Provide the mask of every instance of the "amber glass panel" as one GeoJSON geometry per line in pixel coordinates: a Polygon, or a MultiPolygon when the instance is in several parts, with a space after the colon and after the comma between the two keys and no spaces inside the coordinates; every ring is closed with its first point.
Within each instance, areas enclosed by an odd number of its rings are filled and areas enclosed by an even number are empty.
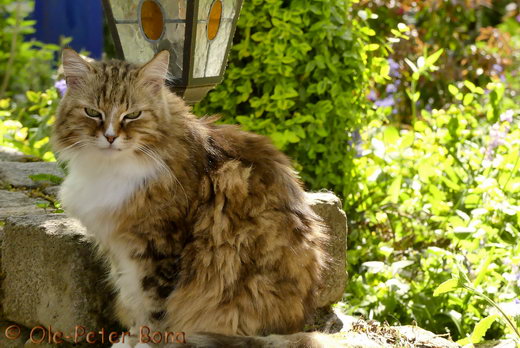
{"type": "Polygon", "coordinates": [[[142,29],[146,37],[151,40],[158,40],[161,36],[163,32],[164,26],[163,14],[160,7],[156,1],[151,0],[147,0],[142,3],[141,12],[141,23],[142,29]]]}
{"type": "Polygon", "coordinates": [[[221,0],[216,0],[213,4],[210,11],[208,20],[207,33],[208,40],[213,40],[216,36],[220,26],[220,23],[222,11],[222,4],[221,0]]]}

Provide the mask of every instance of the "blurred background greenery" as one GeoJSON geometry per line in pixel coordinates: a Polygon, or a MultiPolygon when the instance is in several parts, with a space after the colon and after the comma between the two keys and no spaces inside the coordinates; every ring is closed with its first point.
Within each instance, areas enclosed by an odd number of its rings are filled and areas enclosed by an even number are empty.
{"type": "MultiPolygon", "coordinates": [[[[329,189],[342,197],[349,220],[348,265],[349,280],[341,307],[343,311],[394,324],[416,323],[421,327],[468,342],[510,336],[514,331],[494,316],[495,311],[485,300],[461,289],[434,296],[434,290],[455,273],[464,272],[474,288],[496,301],[518,325],[520,318],[520,76],[520,4],[510,0],[265,0],[245,0],[224,81],[193,109],[199,115],[221,113],[223,122],[240,124],[245,129],[269,136],[277,147],[289,154],[309,190],[329,189]],[[486,331],[472,336],[475,325],[487,317],[486,331]]],[[[55,159],[48,141],[60,93],[66,88],[56,71],[59,46],[23,38],[34,31],[35,22],[27,19],[32,9],[32,1],[0,0],[0,144],[51,161],[55,159]]],[[[105,51],[109,57],[114,50],[107,35],[105,51]]]]}

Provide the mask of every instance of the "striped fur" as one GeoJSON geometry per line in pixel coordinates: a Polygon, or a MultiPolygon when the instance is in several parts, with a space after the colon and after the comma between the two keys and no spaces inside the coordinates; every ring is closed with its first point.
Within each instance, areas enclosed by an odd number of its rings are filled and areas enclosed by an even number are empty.
{"type": "Polygon", "coordinates": [[[144,324],[158,331],[185,331],[191,347],[279,347],[319,347],[323,337],[316,334],[298,334],[291,336],[245,337],[296,333],[302,330],[305,321],[315,308],[315,293],[327,258],[323,250],[326,239],[321,221],[305,201],[302,188],[288,158],[274,148],[267,138],[242,131],[235,126],[215,124],[209,120],[195,118],[183,101],[163,86],[167,72],[168,52],[164,51],[143,67],[116,60],[89,64],[71,50],[65,50],[63,56],[64,71],[70,86],[59,107],[53,140],[60,159],[68,161],[69,173],[61,189],[60,196],[66,211],[79,219],[96,238],[101,251],[111,265],[110,279],[117,292],[117,315],[122,324],[135,331],[144,324]],[[136,120],[124,116],[141,111],[136,120]],[[100,117],[89,116],[87,110],[96,110],[100,117]]]}

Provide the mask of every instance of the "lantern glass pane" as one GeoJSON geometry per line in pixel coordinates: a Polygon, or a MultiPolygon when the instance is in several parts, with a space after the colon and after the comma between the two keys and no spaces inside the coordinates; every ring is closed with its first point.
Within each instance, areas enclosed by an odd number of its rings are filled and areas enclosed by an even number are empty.
{"type": "MultiPolygon", "coordinates": [[[[126,21],[129,20],[137,22],[138,18],[138,9],[140,1],[138,0],[111,0],[109,1],[113,14],[114,18],[117,22],[122,20],[126,21]]],[[[185,20],[186,18],[186,0],[155,0],[161,5],[164,10],[165,19],[170,20],[178,19],[185,20]]]]}
{"type": "Polygon", "coordinates": [[[167,19],[173,19],[173,20],[177,19],[186,20],[186,11],[187,3],[186,5],[187,0],[163,0],[158,2],[160,2],[164,10],[167,19]]]}
{"type": "Polygon", "coordinates": [[[141,6],[140,15],[140,22],[143,32],[147,38],[153,41],[160,39],[163,33],[164,29],[164,21],[162,9],[155,0],[144,0],[141,6]]]}
{"type": "Polygon", "coordinates": [[[126,60],[133,63],[140,64],[146,63],[148,61],[155,55],[154,44],[146,40],[141,30],[137,24],[118,24],[116,25],[124,55],[126,60]]]}
{"type": "Polygon", "coordinates": [[[109,0],[119,36],[125,59],[133,63],[140,64],[146,63],[157,53],[162,50],[170,50],[170,71],[174,79],[180,79],[182,76],[186,22],[187,0],[109,0]],[[151,34],[146,39],[146,26],[154,24],[142,20],[143,28],[139,28],[139,18],[143,14],[139,12],[139,6],[142,1],[142,6],[148,3],[158,3],[162,9],[162,21],[164,25],[162,34],[156,27],[151,28],[151,34]],[[151,43],[150,40],[156,40],[151,43]]]}
{"type": "Polygon", "coordinates": [[[112,10],[115,21],[128,20],[134,20],[137,24],[137,16],[139,1],[137,0],[110,0],[109,2],[112,10]]]}
{"type": "Polygon", "coordinates": [[[222,13],[222,1],[220,0],[215,0],[211,7],[211,8],[208,20],[207,28],[207,32],[208,40],[213,40],[216,36],[218,32],[220,26],[220,22],[222,13]]]}
{"type": "Polygon", "coordinates": [[[208,23],[210,11],[214,0],[199,0],[198,19],[196,29],[196,39],[194,57],[193,77],[195,78],[220,76],[220,74],[229,40],[231,40],[231,33],[233,21],[236,14],[237,0],[222,0],[222,16],[220,22],[220,26],[213,40],[208,40],[208,23]]]}
{"type": "Polygon", "coordinates": [[[166,23],[166,31],[163,40],[167,40],[168,45],[168,49],[170,52],[170,64],[169,68],[173,78],[178,79],[182,78],[184,51],[185,30],[186,26],[184,23],[166,23]]]}

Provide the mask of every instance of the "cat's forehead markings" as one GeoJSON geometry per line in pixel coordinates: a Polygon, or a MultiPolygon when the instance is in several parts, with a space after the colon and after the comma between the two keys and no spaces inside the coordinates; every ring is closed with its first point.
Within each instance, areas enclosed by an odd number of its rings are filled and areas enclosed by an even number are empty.
{"type": "Polygon", "coordinates": [[[106,136],[114,136],[116,135],[114,130],[113,125],[114,124],[110,123],[108,128],[107,129],[105,133],[106,136]]]}
{"type": "Polygon", "coordinates": [[[106,135],[111,136],[115,136],[115,133],[113,125],[113,120],[116,118],[115,115],[117,112],[118,111],[116,107],[113,106],[107,116],[106,123],[107,125],[108,123],[108,127],[106,131],[106,135]]]}

